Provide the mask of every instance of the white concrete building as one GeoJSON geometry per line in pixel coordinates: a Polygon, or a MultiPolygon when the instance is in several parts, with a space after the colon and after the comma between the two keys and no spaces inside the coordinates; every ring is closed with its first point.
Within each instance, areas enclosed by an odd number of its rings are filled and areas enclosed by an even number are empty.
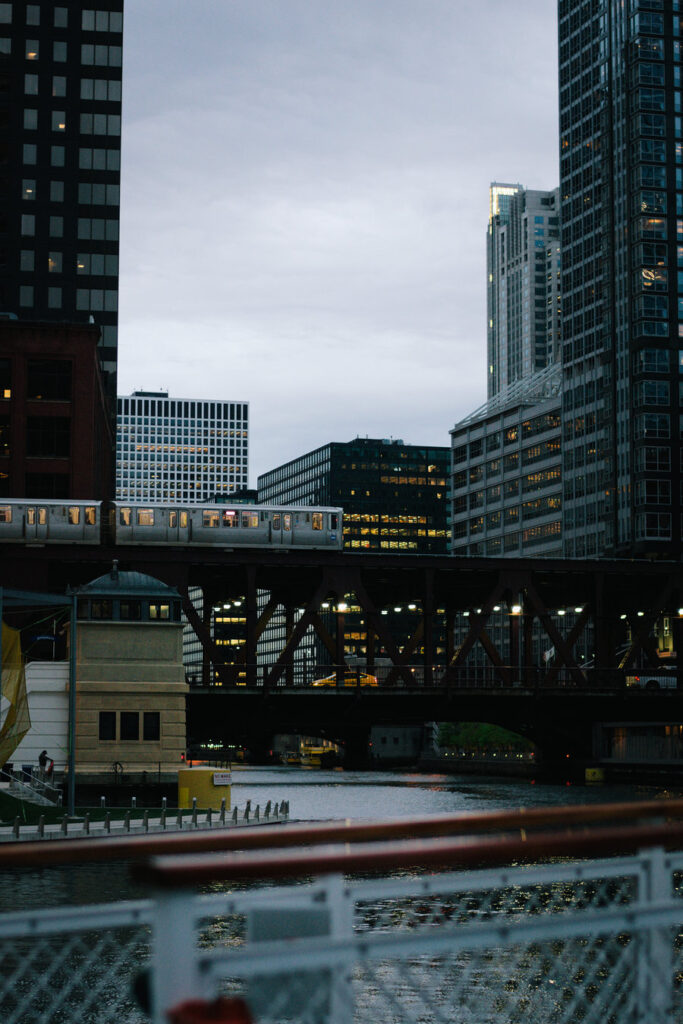
{"type": "Polygon", "coordinates": [[[248,403],[170,398],[167,392],[136,391],[130,396],[117,398],[116,495],[118,499],[156,503],[179,502],[197,503],[211,501],[247,487],[248,479],[248,403]]]}

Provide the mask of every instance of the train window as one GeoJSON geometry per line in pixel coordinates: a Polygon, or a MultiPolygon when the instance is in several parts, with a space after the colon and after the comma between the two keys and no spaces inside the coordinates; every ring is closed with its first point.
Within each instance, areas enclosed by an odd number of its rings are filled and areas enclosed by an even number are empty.
{"type": "Polygon", "coordinates": [[[273,513],[273,530],[280,530],[281,524],[281,517],[279,513],[273,513]]]}
{"type": "Polygon", "coordinates": [[[169,527],[174,529],[177,525],[177,512],[174,510],[169,510],[169,527]]]}
{"type": "Polygon", "coordinates": [[[125,526],[131,526],[131,509],[128,507],[122,507],[119,511],[119,519],[120,525],[125,526]]]}
{"type": "Polygon", "coordinates": [[[242,513],[241,518],[241,522],[242,528],[254,528],[258,527],[258,513],[242,513]]]}
{"type": "Polygon", "coordinates": [[[154,509],[139,509],[137,512],[137,524],[140,526],[154,526],[154,509]]]}
{"type": "Polygon", "coordinates": [[[290,532],[292,524],[292,515],[286,512],[283,516],[283,529],[290,532]]]}
{"type": "Polygon", "coordinates": [[[0,523],[12,523],[12,510],[11,506],[0,506],[0,523]]]}
{"type": "Polygon", "coordinates": [[[149,619],[157,619],[168,620],[170,617],[170,606],[166,603],[150,603],[149,608],[149,619]]]}
{"type": "Polygon", "coordinates": [[[238,517],[236,512],[232,510],[225,510],[223,513],[223,526],[230,528],[237,527],[239,524],[238,517]]]}
{"type": "Polygon", "coordinates": [[[29,507],[26,512],[26,520],[28,525],[35,525],[35,508],[29,507]]]}
{"type": "Polygon", "coordinates": [[[220,515],[218,511],[212,510],[204,510],[202,514],[203,516],[203,526],[208,528],[219,527],[220,515]]]}
{"type": "Polygon", "coordinates": [[[188,528],[188,515],[187,511],[180,511],[180,528],[188,528]]]}
{"type": "Polygon", "coordinates": [[[38,509],[38,525],[43,526],[47,524],[47,510],[44,506],[38,509]]]}
{"type": "Polygon", "coordinates": [[[85,507],[84,518],[85,525],[93,526],[96,525],[96,508],[92,506],[85,507]]]}
{"type": "Polygon", "coordinates": [[[80,508],[77,506],[70,506],[68,509],[68,521],[70,525],[78,525],[80,521],[80,508]]]}
{"type": "Polygon", "coordinates": [[[330,529],[335,530],[338,528],[338,513],[330,513],[330,529]]]}
{"type": "Polygon", "coordinates": [[[312,515],[312,526],[313,530],[317,531],[321,531],[323,528],[323,514],[319,512],[314,512],[312,515]]]}

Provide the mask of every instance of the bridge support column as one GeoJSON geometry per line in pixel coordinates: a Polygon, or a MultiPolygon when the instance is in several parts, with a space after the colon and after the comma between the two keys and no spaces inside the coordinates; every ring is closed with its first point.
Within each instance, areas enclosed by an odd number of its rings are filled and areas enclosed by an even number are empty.
{"type": "MultiPolygon", "coordinates": [[[[285,628],[287,644],[291,640],[294,629],[294,610],[291,604],[288,602],[285,607],[285,628]]],[[[294,655],[290,650],[285,667],[285,682],[287,687],[292,687],[294,684],[294,655]]]]}
{"type": "Polygon", "coordinates": [[[366,727],[357,727],[352,730],[346,731],[344,735],[344,767],[358,769],[367,768],[371,762],[369,742],[370,730],[366,727]]]}
{"type": "MultiPolygon", "coordinates": [[[[211,626],[213,610],[213,595],[206,586],[202,590],[203,599],[202,614],[202,624],[206,635],[211,637],[211,626]]],[[[206,687],[210,686],[212,674],[212,666],[209,651],[204,643],[202,646],[202,686],[206,687]]]]}
{"type": "Polygon", "coordinates": [[[269,764],[272,760],[272,756],[273,736],[269,733],[264,734],[254,734],[249,737],[248,745],[249,759],[252,764],[269,764]]]}

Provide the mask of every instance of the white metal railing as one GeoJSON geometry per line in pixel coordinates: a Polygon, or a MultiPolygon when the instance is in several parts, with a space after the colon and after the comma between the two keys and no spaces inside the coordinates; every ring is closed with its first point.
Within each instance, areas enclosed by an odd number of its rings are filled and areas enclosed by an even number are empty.
{"type": "MultiPolygon", "coordinates": [[[[683,824],[663,822],[663,815],[683,816],[683,801],[640,805],[638,825],[588,825],[612,817],[615,809],[594,807],[410,821],[347,826],[349,843],[301,848],[299,844],[344,836],[344,824],[299,827],[234,832],[220,841],[225,849],[251,848],[250,852],[159,857],[136,869],[136,876],[156,886],[152,900],[134,903],[0,915],[0,1018],[4,1024],[123,1021],[134,1024],[148,1019],[131,992],[150,1005],[154,1024],[208,1020],[309,1024],[431,1024],[670,1024],[682,1021],[683,854],[665,847],[683,845],[683,824]],[[209,1018],[210,1003],[222,997],[222,1016],[209,1018]],[[254,849],[260,842],[298,847],[293,850],[254,849]],[[196,894],[210,884],[211,894],[196,894]]],[[[155,849],[207,849],[207,837],[149,837],[155,849]]],[[[143,840],[111,841],[128,858],[143,840]]]]}
{"type": "Polygon", "coordinates": [[[88,812],[70,819],[66,813],[60,822],[46,823],[42,815],[36,824],[23,823],[19,816],[9,825],[0,825],[0,843],[13,843],[17,841],[73,839],[88,837],[109,837],[129,835],[143,835],[188,830],[207,830],[281,823],[289,820],[289,801],[273,802],[269,800],[263,808],[258,804],[253,809],[249,800],[244,808],[226,809],[226,802],[223,798],[219,810],[193,808],[186,810],[162,810],[157,813],[146,810],[128,810],[120,818],[108,811],[94,817],[88,812]]]}

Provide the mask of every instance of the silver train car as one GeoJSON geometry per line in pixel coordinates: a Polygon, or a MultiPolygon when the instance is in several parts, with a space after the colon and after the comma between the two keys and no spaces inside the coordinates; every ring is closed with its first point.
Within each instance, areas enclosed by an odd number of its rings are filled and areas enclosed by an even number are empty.
{"type": "Polygon", "coordinates": [[[342,509],[332,508],[209,505],[183,506],[134,504],[118,501],[112,503],[109,522],[110,534],[117,545],[159,545],[239,547],[342,548],[342,509]]]}
{"type": "Polygon", "coordinates": [[[86,501],[33,501],[29,499],[2,499],[0,503],[0,544],[8,542],[31,545],[61,543],[188,546],[193,547],[286,547],[316,549],[341,549],[343,544],[342,513],[341,508],[328,508],[228,505],[157,505],[116,501],[107,503],[86,501]]]}
{"type": "Polygon", "coordinates": [[[91,501],[61,501],[33,499],[0,499],[0,543],[10,542],[28,545],[71,543],[99,545],[102,541],[102,503],[91,501]]]}

